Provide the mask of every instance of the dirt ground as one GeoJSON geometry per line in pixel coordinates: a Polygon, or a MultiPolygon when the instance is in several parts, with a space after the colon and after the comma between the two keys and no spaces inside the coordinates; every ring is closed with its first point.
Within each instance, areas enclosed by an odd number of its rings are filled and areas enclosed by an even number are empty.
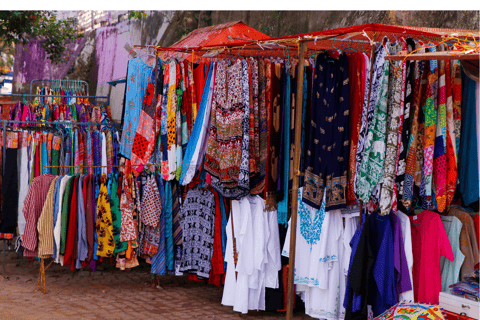
{"type": "MultiPolygon", "coordinates": [[[[285,313],[258,312],[250,311],[246,316],[233,311],[231,307],[221,305],[223,288],[187,280],[186,277],[164,276],[160,277],[160,288],[156,287],[149,271],[149,265],[144,263],[128,272],[119,270],[105,260],[95,273],[85,269],[72,272],[69,267],[64,267],[53,263],[46,271],[46,294],[38,290],[38,282],[40,262],[26,258],[20,259],[17,253],[7,247],[5,263],[6,269],[4,275],[1,262],[0,265],[0,319],[176,319],[285,319],[285,313]]],[[[295,312],[295,319],[311,319],[300,310],[295,312]]],[[[0,251],[0,262],[4,253],[0,251]]],[[[47,260],[46,265],[52,260],[47,260]]]]}

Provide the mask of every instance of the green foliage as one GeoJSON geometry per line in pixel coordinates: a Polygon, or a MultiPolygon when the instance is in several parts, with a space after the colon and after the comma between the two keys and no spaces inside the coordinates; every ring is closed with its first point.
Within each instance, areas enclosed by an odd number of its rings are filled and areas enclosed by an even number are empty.
{"type": "Polygon", "coordinates": [[[144,20],[147,16],[147,15],[145,11],[131,11],[129,14],[128,19],[132,19],[134,18],[140,20],[143,18],[144,20]]]}
{"type": "Polygon", "coordinates": [[[70,18],[66,20],[56,20],[55,11],[0,11],[0,41],[7,47],[12,47],[16,44],[26,44],[32,38],[37,38],[41,40],[41,45],[45,50],[49,59],[56,63],[62,62],[62,58],[67,49],[66,44],[84,36],[78,33],[76,18],[70,18]]]}

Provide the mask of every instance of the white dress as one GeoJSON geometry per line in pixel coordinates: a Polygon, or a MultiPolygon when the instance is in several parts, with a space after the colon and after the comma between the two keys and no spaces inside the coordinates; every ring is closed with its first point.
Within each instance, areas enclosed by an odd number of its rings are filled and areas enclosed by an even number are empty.
{"type": "Polygon", "coordinates": [[[19,150],[18,157],[19,167],[20,169],[19,186],[18,215],[17,219],[17,223],[20,237],[22,237],[24,233],[26,222],[23,212],[24,202],[29,190],[29,181],[30,181],[28,173],[28,151],[26,143],[27,137],[28,132],[24,131],[22,134],[22,146],[19,150]]]}

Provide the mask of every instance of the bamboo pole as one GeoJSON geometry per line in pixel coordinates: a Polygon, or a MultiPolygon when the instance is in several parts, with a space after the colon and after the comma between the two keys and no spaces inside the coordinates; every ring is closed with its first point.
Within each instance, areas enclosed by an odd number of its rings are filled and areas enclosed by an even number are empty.
{"type": "Polygon", "coordinates": [[[294,277],[296,242],[297,209],[298,203],[299,173],[300,162],[301,138],[303,95],[304,59],[304,55],[306,48],[306,42],[299,42],[298,45],[299,58],[297,80],[297,82],[295,124],[295,138],[293,154],[294,159],[292,195],[291,218],[291,222],[290,226],[291,230],[290,241],[289,264],[288,276],[287,305],[287,319],[292,319],[293,315],[293,302],[295,297],[293,288],[294,286],[294,277]]]}
{"type": "Polygon", "coordinates": [[[396,55],[392,55],[385,57],[385,60],[433,60],[479,60],[480,54],[478,53],[465,54],[465,53],[457,51],[439,51],[441,52],[424,53],[408,55],[404,54],[396,55]]]}

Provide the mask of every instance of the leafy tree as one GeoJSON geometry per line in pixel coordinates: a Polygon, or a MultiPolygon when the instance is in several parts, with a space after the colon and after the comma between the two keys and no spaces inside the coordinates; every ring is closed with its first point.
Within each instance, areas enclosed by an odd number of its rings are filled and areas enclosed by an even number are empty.
{"type": "Polygon", "coordinates": [[[40,39],[42,47],[44,48],[50,60],[56,63],[62,62],[62,57],[67,49],[66,44],[84,36],[78,33],[76,18],[69,18],[65,20],[56,20],[55,11],[0,11],[0,51],[3,48],[14,47],[17,43],[26,44],[30,39],[35,38],[40,39]]]}

